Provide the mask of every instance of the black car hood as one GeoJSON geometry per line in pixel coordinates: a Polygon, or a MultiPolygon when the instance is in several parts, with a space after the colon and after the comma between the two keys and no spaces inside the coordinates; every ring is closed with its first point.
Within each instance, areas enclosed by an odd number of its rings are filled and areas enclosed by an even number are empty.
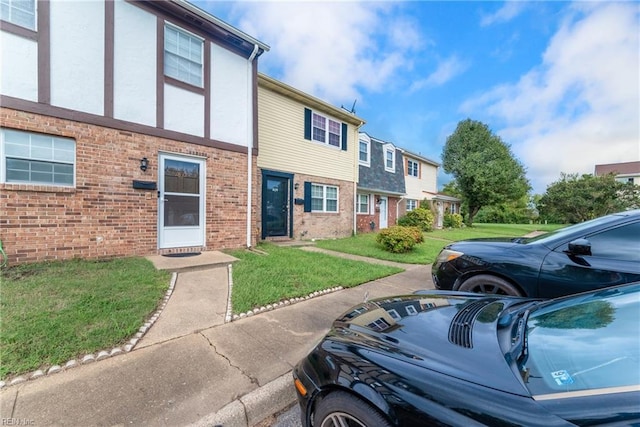
{"type": "Polygon", "coordinates": [[[372,300],[355,307],[336,320],[329,338],[344,343],[356,351],[372,351],[467,381],[483,385],[490,384],[493,388],[515,394],[529,396],[528,391],[512,371],[498,342],[497,327],[498,316],[506,307],[523,302],[521,298],[490,297],[474,294],[443,292],[427,292],[423,294],[402,296],[372,300]]]}

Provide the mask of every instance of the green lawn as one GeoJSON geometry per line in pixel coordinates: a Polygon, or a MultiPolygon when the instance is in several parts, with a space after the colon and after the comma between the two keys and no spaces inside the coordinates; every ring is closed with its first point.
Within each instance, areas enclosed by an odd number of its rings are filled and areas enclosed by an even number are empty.
{"type": "Polygon", "coordinates": [[[298,248],[284,247],[263,243],[258,248],[267,255],[244,250],[229,252],[241,260],[233,264],[233,282],[232,303],[234,313],[245,312],[254,308],[294,297],[305,296],[313,292],[338,286],[351,287],[403,271],[399,268],[345,259],[320,253],[308,252],[298,248]]]}
{"type": "Polygon", "coordinates": [[[69,360],[124,343],[133,336],[159,304],[169,285],[170,275],[166,272],[157,271],[149,261],[141,258],[127,258],[100,262],[78,260],[24,265],[2,270],[0,302],[2,317],[0,340],[0,378],[31,371],[44,367],[65,363],[69,360]]]}
{"type": "Polygon", "coordinates": [[[548,232],[563,227],[563,225],[515,224],[474,224],[474,226],[457,229],[445,229],[424,233],[425,239],[423,243],[416,245],[412,251],[402,254],[395,254],[385,251],[375,240],[377,233],[365,233],[343,239],[321,240],[316,242],[317,246],[326,249],[374,258],[411,264],[429,264],[433,262],[441,249],[450,242],[472,238],[493,237],[519,237],[535,231],[541,231],[548,232]]]}

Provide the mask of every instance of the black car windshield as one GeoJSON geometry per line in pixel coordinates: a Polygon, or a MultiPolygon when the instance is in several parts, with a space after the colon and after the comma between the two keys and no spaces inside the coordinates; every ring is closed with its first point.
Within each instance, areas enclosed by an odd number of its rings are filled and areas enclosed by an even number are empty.
{"type": "Polygon", "coordinates": [[[618,387],[640,387],[640,283],[630,285],[607,289],[542,305],[530,314],[526,326],[528,357],[523,368],[527,373],[527,387],[534,396],[576,391],[618,387]]]}
{"type": "Polygon", "coordinates": [[[582,230],[587,230],[592,228],[592,227],[613,222],[621,218],[621,215],[614,214],[602,217],[565,227],[534,237],[528,238],[523,241],[524,243],[539,242],[546,244],[548,243],[552,245],[554,241],[565,238],[564,236],[575,233],[578,233],[582,230]]]}

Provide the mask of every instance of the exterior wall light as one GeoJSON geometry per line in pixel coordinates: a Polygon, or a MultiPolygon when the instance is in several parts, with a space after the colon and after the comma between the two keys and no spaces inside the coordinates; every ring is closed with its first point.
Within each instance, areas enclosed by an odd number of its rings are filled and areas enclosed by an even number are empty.
{"type": "Polygon", "coordinates": [[[144,172],[148,169],[149,161],[146,157],[143,157],[140,161],[140,169],[144,172]]]}
{"type": "Polygon", "coordinates": [[[297,190],[299,189],[299,183],[295,183],[294,185],[294,189],[297,190]]]}

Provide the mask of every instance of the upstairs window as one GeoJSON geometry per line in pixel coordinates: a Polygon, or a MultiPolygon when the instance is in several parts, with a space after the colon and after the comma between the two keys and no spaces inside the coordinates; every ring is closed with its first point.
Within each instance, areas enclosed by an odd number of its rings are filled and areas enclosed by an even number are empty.
{"type": "Polygon", "coordinates": [[[391,146],[387,147],[385,147],[383,151],[384,153],[384,158],[385,170],[389,172],[395,172],[395,148],[391,146]]]}
{"type": "Polygon", "coordinates": [[[164,57],[164,72],[166,76],[173,78],[198,87],[203,87],[203,52],[204,40],[175,26],[169,24],[165,24],[164,57]]]}
{"type": "Polygon", "coordinates": [[[304,110],[305,115],[304,132],[305,139],[318,142],[324,144],[338,148],[346,152],[347,148],[347,124],[339,122],[306,108],[304,110]]]}
{"type": "Polygon", "coordinates": [[[0,0],[0,19],[31,30],[36,30],[36,0],[0,0]]]}
{"type": "Polygon", "coordinates": [[[0,149],[3,166],[0,178],[0,182],[38,184],[64,186],[73,186],[75,170],[75,141],[72,139],[8,129],[2,129],[0,134],[2,143],[0,149]]]}
{"type": "Polygon", "coordinates": [[[366,141],[360,140],[359,143],[359,163],[363,165],[369,166],[370,164],[370,143],[366,141]]]}
{"type": "Polygon", "coordinates": [[[413,160],[409,159],[408,158],[407,169],[407,174],[410,176],[419,177],[419,163],[413,160]]]}

